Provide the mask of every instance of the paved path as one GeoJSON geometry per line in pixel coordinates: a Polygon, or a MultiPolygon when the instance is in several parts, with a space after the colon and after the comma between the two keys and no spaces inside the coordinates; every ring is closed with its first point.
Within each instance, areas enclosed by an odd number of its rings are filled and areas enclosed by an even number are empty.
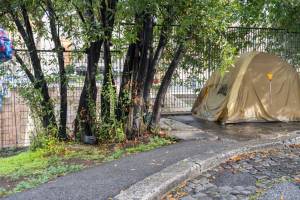
{"type": "Polygon", "coordinates": [[[277,149],[249,154],[234,160],[228,161],[196,178],[189,181],[185,186],[178,188],[171,193],[166,199],[197,200],[245,200],[249,199],[268,200],[278,200],[282,199],[287,200],[300,200],[300,146],[298,147],[287,148],[277,150],[277,149]]]}
{"type": "Polygon", "coordinates": [[[151,151],[130,156],[111,162],[103,164],[99,166],[84,170],[80,172],[61,177],[51,182],[44,184],[40,187],[5,198],[7,200],[82,200],[107,199],[116,195],[122,190],[152,174],[157,172],[166,167],[178,161],[188,157],[208,151],[213,146],[215,147],[215,151],[221,151],[227,146],[220,141],[212,141],[207,143],[200,141],[184,141],[176,144],[151,151]]]}
{"type": "MultiPolygon", "coordinates": [[[[192,126],[187,126],[179,132],[185,131],[186,133],[193,132],[193,136],[188,140],[180,142],[176,144],[161,148],[152,151],[129,156],[122,158],[122,159],[107,163],[88,169],[62,177],[33,189],[4,198],[6,200],[92,200],[107,199],[116,195],[122,190],[126,189],[133,184],[144,179],[144,178],[157,172],[183,159],[199,154],[205,157],[222,152],[226,149],[236,146],[241,146],[245,142],[255,139],[259,137],[255,131],[251,130],[242,136],[236,135],[236,130],[232,129],[231,134],[225,133],[221,135],[222,129],[219,128],[215,133],[209,133],[210,131],[201,130],[197,127],[199,123],[190,117],[182,117],[175,119],[184,123],[193,122],[192,126]],[[218,135],[211,138],[212,134],[218,135]]],[[[231,130],[226,128],[226,131],[231,130]]]]}

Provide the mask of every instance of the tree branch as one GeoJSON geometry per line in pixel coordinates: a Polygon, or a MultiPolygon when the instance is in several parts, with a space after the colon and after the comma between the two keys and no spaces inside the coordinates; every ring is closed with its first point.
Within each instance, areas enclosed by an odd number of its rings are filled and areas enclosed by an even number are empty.
{"type": "Polygon", "coordinates": [[[169,35],[172,29],[172,24],[174,21],[174,15],[173,10],[171,6],[167,6],[166,11],[167,9],[167,15],[163,22],[160,32],[160,36],[158,45],[157,46],[153,57],[150,61],[146,80],[145,85],[143,97],[146,102],[147,103],[155,74],[157,65],[160,60],[168,41],[169,35]]]}
{"type": "Polygon", "coordinates": [[[83,13],[82,13],[77,5],[73,2],[72,3],[73,7],[74,6],[77,13],[79,17],[82,22],[82,23],[86,23],[86,21],[85,21],[83,13]]]}
{"type": "Polygon", "coordinates": [[[20,65],[22,70],[23,70],[33,85],[34,83],[35,85],[35,79],[33,75],[29,69],[27,68],[25,63],[21,57],[17,54],[17,51],[15,54],[16,59],[20,65]]]}
{"type": "Polygon", "coordinates": [[[28,47],[29,41],[29,39],[25,29],[17,15],[14,14],[16,13],[12,10],[10,10],[9,14],[10,14],[14,21],[18,30],[25,42],[28,47]]]}
{"type": "Polygon", "coordinates": [[[23,18],[26,31],[28,38],[29,42],[30,40],[31,48],[27,48],[29,49],[33,48],[34,51],[36,51],[36,49],[33,33],[28,14],[26,7],[23,5],[21,5],[21,9],[23,18]]]}
{"type": "Polygon", "coordinates": [[[65,140],[67,139],[66,129],[67,113],[67,79],[66,75],[64,57],[64,53],[63,55],[64,50],[63,46],[62,46],[59,34],[59,30],[56,26],[57,20],[53,4],[51,0],[46,0],[46,5],[50,24],[50,28],[52,37],[54,43],[57,56],[58,60],[59,69],[60,85],[60,115],[59,134],[59,138],[65,140]]]}
{"type": "Polygon", "coordinates": [[[165,97],[167,90],[171,82],[173,74],[177,67],[184,53],[185,49],[183,42],[181,42],[178,46],[175,53],[173,58],[165,74],[158,92],[157,94],[153,108],[152,117],[150,126],[152,127],[150,128],[156,129],[157,126],[160,120],[161,111],[161,107],[162,101],[165,97]]]}

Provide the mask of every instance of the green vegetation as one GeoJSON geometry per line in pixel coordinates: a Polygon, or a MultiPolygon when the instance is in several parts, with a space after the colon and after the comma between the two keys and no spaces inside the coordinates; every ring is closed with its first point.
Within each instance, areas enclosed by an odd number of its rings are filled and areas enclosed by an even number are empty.
{"type": "Polygon", "coordinates": [[[0,197],[35,187],[52,179],[69,173],[78,171],[84,168],[104,162],[114,160],[126,155],[141,152],[147,151],[166,145],[174,143],[172,139],[156,137],[147,138],[147,142],[141,142],[132,144],[115,144],[104,146],[91,146],[76,144],[65,144],[52,141],[47,143],[48,145],[41,148],[32,149],[22,153],[8,157],[0,158],[0,197]]]}
{"type": "Polygon", "coordinates": [[[0,178],[6,181],[0,183],[0,197],[2,196],[32,188],[38,185],[46,182],[56,177],[64,175],[68,173],[77,171],[85,167],[81,164],[77,164],[67,163],[63,161],[65,160],[64,156],[60,156],[55,154],[49,154],[43,149],[39,149],[35,151],[30,150],[19,154],[14,156],[4,158],[0,158],[0,178]]]}
{"type": "Polygon", "coordinates": [[[147,144],[141,144],[135,147],[128,148],[126,149],[126,153],[135,153],[148,151],[162,146],[167,145],[172,143],[172,141],[168,139],[157,137],[153,137],[155,138],[151,138],[149,143],[147,144]]]}
{"type": "Polygon", "coordinates": [[[144,144],[140,144],[136,146],[117,150],[106,159],[106,160],[110,160],[117,159],[123,156],[124,155],[136,153],[142,152],[149,151],[156,148],[174,143],[174,140],[171,139],[161,138],[157,136],[156,137],[150,138],[150,139],[149,143],[144,144]]]}
{"type": "Polygon", "coordinates": [[[43,157],[43,153],[40,149],[39,151],[30,151],[21,153],[18,155],[6,158],[0,158],[1,165],[0,166],[0,176],[5,176],[10,175],[16,177],[17,174],[26,175],[31,174],[32,170],[39,169],[47,167],[47,159],[43,157]]]}

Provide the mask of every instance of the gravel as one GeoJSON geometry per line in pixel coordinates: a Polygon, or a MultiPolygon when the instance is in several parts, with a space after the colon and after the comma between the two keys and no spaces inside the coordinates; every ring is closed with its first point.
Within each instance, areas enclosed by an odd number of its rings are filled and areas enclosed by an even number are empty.
{"type": "Polygon", "coordinates": [[[186,186],[178,188],[170,193],[176,195],[174,191],[179,191],[187,193],[187,196],[178,199],[192,198],[199,200],[213,199],[214,200],[245,200],[249,199],[266,200],[300,200],[300,147],[288,147],[290,148],[279,149],[260,152],[239,156],[242,158],[235,160],[230,160],[194,179],[187,182],[186,186]]]}

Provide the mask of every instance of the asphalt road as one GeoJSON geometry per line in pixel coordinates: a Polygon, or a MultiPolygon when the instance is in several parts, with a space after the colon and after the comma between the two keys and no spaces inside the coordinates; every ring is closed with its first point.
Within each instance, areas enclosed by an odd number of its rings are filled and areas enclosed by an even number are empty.
{"type": "Polygon", "coordinates": [[[148,176],[159,171],[168,166],[178,161],[191,156],[212,150],[217,151],[221,151],[228,146],[219,140],[206,142],[197,140],[191,141],[184,141],[148,152],[141,153],[125,157],[121,159],[107,163],[75,173],[67,175],[33,189],[4,198],[2,200],[95,200],[104,199],[106,200],[117,195],[120,191],[125,189],[148,176]]]}

